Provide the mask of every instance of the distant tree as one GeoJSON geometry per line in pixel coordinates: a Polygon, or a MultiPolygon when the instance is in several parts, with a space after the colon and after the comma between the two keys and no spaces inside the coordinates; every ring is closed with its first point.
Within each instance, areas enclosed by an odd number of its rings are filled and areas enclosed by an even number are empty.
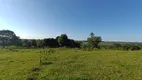
{"type": "Polygon", "coordinates": [[[22,45],[23,47],[30,48],[32,45],[31,41],[30,41],[26,39],[24,40],[22,40],[22,45]]]}
{"type": "Polygon", "coordinates": [[[12,45],[20,45],[21,42],[20,41],[19,37],[17,37],[15,33],[13,31],[7,30],[0,30],[0,39],[2,43],[3,46],[12,45]]]}
{"type": "Polygon", "coordinates": [[[68,36],[65,34],[60,34],[62,35],[58,38],[58,42],[60,46],[68,46],[68,36]]]}
{"type": "Polygon", "coordinates": [[[59,45],[56,39],[52,38],[47,38],[49,39],[44,39],[43,41],[43,45],[47,47],[58,47],[59,45]]]}
{"type": "Polygon", "coordinates": [[[68,41],[68,45],[66,46],[71,47],[73,47],[71,48],[75,47],[75,41],[72,39],[68,39],[67,43],[68,41]]]}
{"type": "Polygon", "coordinates": [[[102,37],[94,36],[94,33],[91,33],[89,38],[87,40],[89,45],[96,48],[99,48],[98,44],[100,43],[102,39],[100,38],[102,37]]]}
{"type": "Polygon", "coordinates": [[[58,47],[59,45],[56,39],[52,38],[49,38],[47,42],[49,48],[50,47],[58,47]]]}
{"type": "Polygon", "coordinates": [[[93,38],[95,34],[92,32],[90,34],[91,39],[92,38],[93,38]]]}
{"type": "Polygon", "coordinates": [[[42,40],[37,40],[37,46],[38,48],[43,47],[42,40]]]}
{"type": "Polygon", "coordinates": [[[80,48],[82,43],[83,42],[75,41],[75,46],[76,48],[80,48]]]}
{"type": "Polygon", "coordinates": [[[140,50],[141,48],[139,46],[135,45],[134,44],[131,48],[132,51],[136,50],[140,50]]]}
{"type": "Polygon", "coordinates": [[[122,45],[118,43],[114,43],[113,45],[114,49],[121,49],[122,45]]]}
{"type": "Polygon", "coordinates": [[[14,44],[11,45],[21,46],[22,45],[20,37],[16,37],[12,39],[12,43],[14,44]]]}
{"type": "Polygon", "coordinates": [[[3,46],[4,47],[8,45],[8,39],[6,38],[0,37],[2,47],[3,46]]]}
{"type": "Polygon", "coordinates": [[[32,42],[28,40],[27,44],[27,48],[31,48],[32,46],[32,42]]]}
{"type": "Polygon", "coordinates": [[[26,47],[26,42],[29,40],[25,39],[21,39],[22,45],[22,47],[26,47]]]}
{"type": "Polygon", "coordinates": [[[56,39],[58,42],[58,38],[61,36],[57,36],[56,39]]]}
{"type": "Polygon", "coordinates": [[[47,47],[47,39],[44,39],[43,42],[43,46],[47,47]]]}
{"type": "Polygon", "coordinates": [[[124,46],[123,44],[123,48],[122,46],[123,50],[130,50],[133,51],[142,49],[138,46],[134,44],[125,44],[124,46]]]}
{"type": "Polygon", "coordinates": [[[34,48],[38,47],[37,46],[37,44],[36,40],[32,40],[31,43],[34,48]]]}

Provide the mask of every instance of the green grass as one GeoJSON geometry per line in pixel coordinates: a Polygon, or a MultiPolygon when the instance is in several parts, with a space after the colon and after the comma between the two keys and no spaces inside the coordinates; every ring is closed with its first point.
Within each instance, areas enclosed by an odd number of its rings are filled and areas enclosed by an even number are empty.
{"type": "Polygon", "coordinates": [[[33,80],[31,79],[40,80],[141,80],[142,78],[142,51],[127,51],[107,50],[101,50],[85,51],[77,49],[67,49],[62,48],[58,49],[53,49],[56,51],[48,57],[48,61],[52,63],[50,64],[44,65],[40,65],[39,61],[40,59],[39,54],[40,56],[40,51],[42,51],[42,49],[26,49],[8,50],[6,49],[0,50],[0,80],[33,80]]]}

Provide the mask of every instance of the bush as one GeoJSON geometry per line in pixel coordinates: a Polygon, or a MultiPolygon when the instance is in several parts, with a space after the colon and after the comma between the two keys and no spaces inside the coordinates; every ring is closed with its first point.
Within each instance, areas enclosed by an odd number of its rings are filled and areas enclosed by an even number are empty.
{"type": "Polygon", "coordinates": [[[114,49],[112,45],[100,45],[100,48],[103,49],[114,49]]]}
{"type": "MultiPolygon", "coordinates": [[[[53,58],[49,56],[51,55],[56,52],[54,51],[56,50],[51,49],[47,50],[44,49],[43,51],[40,51],[40,65],[49,65],[53,63],[51,62],[53,58]]],[[[55,58],[55,57],[54,56],[54,58],[55,58]]]]}
{"type": "Polygon", "coordinates": [[[130,49],[130,50],[135,51],[133,50],[138,50],[142,49],[138,46],[134,45],[135,46],[131,46],[130,49]]]}
{"type": "Polygon", "coordinates": [[[93,46],[89,44],[83,44],[82,43],[81,48],[86,51],[90,51],[93,50],[93,46]]]}
{"type": "Polygon", "coordinates": [[[133,44],[124,44],[122,45],[118,43],[114,43],[113,45],[100,45],[100,48],[103,49],[112,49],[117,50],[115,49],[120,50],[126,50],[126,51],[130,50],[134,51],[135,50],[140,50],[142,48],[137,45],[133,44]]]}
{"type": "Polygon", "coordinates": [[[122,45],[121,47],[121,44],[117,43],[114,43],[113,46],[114,49],[121,49],[122,45]]]}
{"type": "Polygon", "coordinates": [[[124,46],[123,44],[122,49],[128,51],[130,47],[131,46],[125,45],[124,46]]]}
{"type": "Polygon", "coordinates": [[[128,50],[126,51],[130,50],[134,51],[135,50],[140,50],[141,48],[139,46],[130,44],[125,44],[127,45],[123,45],[122,48],[124,50],[128,50]]]}

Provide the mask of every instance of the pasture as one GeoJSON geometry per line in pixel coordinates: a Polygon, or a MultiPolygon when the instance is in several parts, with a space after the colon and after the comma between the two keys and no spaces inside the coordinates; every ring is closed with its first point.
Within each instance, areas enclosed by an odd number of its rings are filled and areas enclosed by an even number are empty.
{"type": "MultiPolygon", "coordinates": [[[[53,48],[54,52],[53,52],[49,55],[47,60],[49,64],[41,65],[40,64],[40,52],[44,50],[42,49],[15,49],[9,50],[11,49],[6,49],[0,50],[0,80],[141,80],[142,78],[142,51],[130,51],[110,50],[101,50],[85,51],[78,49],[58,48],[53,48]]],[[[49,51],[48,47],[46,50],[49,51]]]]}

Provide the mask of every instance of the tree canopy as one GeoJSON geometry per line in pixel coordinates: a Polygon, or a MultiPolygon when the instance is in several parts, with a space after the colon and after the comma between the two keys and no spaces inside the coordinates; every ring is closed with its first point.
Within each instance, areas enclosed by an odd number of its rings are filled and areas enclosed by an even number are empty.
{"type": "Polygon", "coordinates": [[[96,35],[95,37],[93,32],[91,33],[90,34],[90,38],[89,36],[87,40],[89,45],[96,48],[99,48],[98,44],[102,41],[101,37],[97,36],[96,35]]]}
{"type": "Polygon", "coordinates": [[[13,31],[7,30],[0,30],[0,39],[1,43],[3,46],[12,45],[20,45],[20,40],[18,36],[16,36],[16,35],[13,31]]]}

